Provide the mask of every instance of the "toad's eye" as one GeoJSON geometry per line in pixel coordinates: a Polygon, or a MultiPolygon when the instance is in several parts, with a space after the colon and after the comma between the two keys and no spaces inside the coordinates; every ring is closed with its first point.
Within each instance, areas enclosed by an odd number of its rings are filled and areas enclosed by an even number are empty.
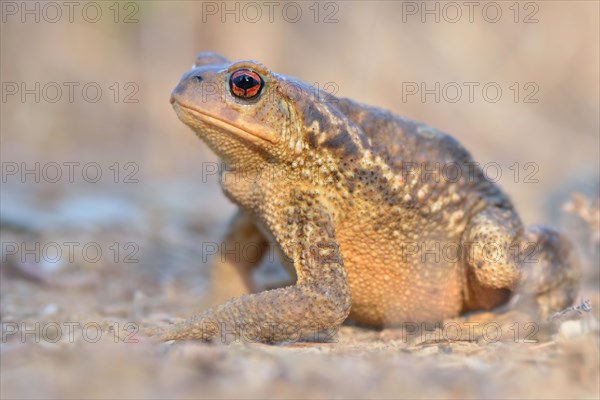
{"type": "Polygon", "coordinates": [[[264,85],[264,82],[261,76],[257,73],[248,69],[237,69],[230,77],[229,83],[232,93],[239,98],[247,99],[251,99],[257,96],[260,92],[264,85]]]}

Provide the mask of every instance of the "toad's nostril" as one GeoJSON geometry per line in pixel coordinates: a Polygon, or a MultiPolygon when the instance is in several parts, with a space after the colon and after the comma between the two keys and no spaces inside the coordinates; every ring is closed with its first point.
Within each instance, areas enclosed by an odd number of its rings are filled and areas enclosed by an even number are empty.
{"type": "Polygon", "coordinates": [[[202,76],[198,75],[197,74],[194,78],[199,82],[202,82],[203,80],[202,76]]]}

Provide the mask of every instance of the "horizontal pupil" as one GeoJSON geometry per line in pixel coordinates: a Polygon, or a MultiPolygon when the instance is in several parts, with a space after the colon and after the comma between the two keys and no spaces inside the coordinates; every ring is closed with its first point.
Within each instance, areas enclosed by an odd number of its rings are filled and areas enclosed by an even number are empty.
{"type": "Polygon", "coordinates": [[[255,79],[248,75],[243,75],[235,78],[234,79],[234,84],[238,87],[245,90],[249,89],[259,84],[255,79]]]}

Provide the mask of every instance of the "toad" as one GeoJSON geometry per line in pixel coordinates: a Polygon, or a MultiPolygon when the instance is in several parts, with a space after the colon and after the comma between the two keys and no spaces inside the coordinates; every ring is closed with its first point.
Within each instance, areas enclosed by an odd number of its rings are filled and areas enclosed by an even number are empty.
{"type": "MultiPolygon", "coordinates": [[[[512,297],[529,306],[540,319],[573,303],[577,293],[579,276],[577,258],[571,243],[561,233],[545,225],[524,227],[512,203],[495,182],[488,179],[462,145],[451,136],[429,126],[353,100],[316,93],[309,84],[275,73],[256,61],[231,62],[218,54],[202,52],[171,94],[171,103],[180,120],[194,131],[220,158],[224,165],[220,182],[225,195],[240,207],[222,243],[225,248],[232,249],[252,245],[263,253],[269,242],[275,242],[293,269],[294,285],[241,296],[167,328],[158,336],[162,339],[214,339],[246,335],[263,342],[276,342],[299,338],[316,331],[334,329],[349,318],[359,324],[376,327],[393,326],[408,322],[440,321],[475,310],[491,310],[506,304],[512,297]]],[[[250,287],[260,257],[227,257],[225,261],[236,268],[250,287]]]]}

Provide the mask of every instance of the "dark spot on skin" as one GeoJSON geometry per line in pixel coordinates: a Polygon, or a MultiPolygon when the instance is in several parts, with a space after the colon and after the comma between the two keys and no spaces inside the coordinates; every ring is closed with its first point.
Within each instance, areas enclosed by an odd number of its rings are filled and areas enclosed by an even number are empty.
{"type": "Polygon", "coordinates": [[[316,134],[313,130],[308,133],[307,140],[310,148],[314,149],[317,148],[318,143],[316,134]]]}
{"type": "Polygon", "coordinates": [[[348,132],[345,129],[340,132],[329,138],[323,142],[323,146],[327,148],[334,149],[342,149],[345,155],[353,155],[358,153],[358,147],[352,140],[348,132]]]}
{"type": "Polygon", "coordinates": [[[347,142],[345,147],[346,149],[346,155],[350,155],[357,154],[358,152],[358,148],[354,142],[350,141],[348,142],[347,142]]]}
{"type": "Polygon", "coordinates": [[[349,193],[353,193],[355,189],[355,185],[354,182],[350,181],[347,184],[348,189],[349,193]]]}
{"type": "Polygon", "coordinates": [[[303,117],[305,126],[311,126],[314,121],[317,121],[321,132],[328,132],[331,127],[328,116],[324,114],[313,105],[311,104],[306,107],[306,110],[303,117]]]}
{"type": "Polygon", "coordinates": [[[335,135],[335,136],[329,138],[325,141],[323,143],[324,146],[330,148],[340,148],[344,146],[347,142],[351,142],[351,140],[350,136],[346,130],[343,130],[335,135]]]}

